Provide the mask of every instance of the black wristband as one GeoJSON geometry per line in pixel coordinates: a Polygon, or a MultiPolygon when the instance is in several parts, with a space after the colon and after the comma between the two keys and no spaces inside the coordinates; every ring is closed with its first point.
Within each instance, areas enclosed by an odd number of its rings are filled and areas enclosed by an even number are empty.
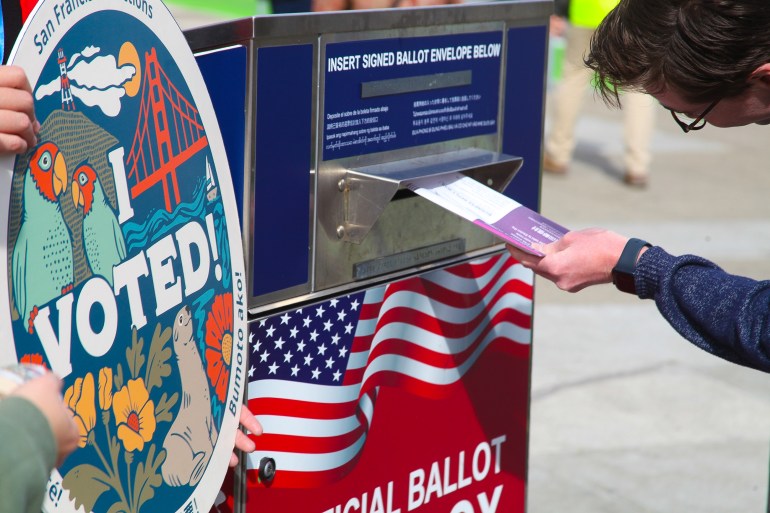
{"type": "Polygon", "coordinates": [[[632,238],[626,244],[616,265],[612,271],[612,277],[614,285],[621,291],[627,293],[636,294],[636,288],[633,274],[639,255],[643,248],[648,247],[652,245],[642,239],[632,238]]]}

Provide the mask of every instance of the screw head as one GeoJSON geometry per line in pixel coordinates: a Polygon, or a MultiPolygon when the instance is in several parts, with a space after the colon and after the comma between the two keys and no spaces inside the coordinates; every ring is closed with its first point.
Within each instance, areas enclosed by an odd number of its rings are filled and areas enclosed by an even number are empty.
{"type": "Polygon", "coordinates": [[[264,457],[260,461],[258,471],[258,475],[260,482],[268,483],[272,481],[275,476],[276,470],[276,464],[274,458],[264,457]]]}

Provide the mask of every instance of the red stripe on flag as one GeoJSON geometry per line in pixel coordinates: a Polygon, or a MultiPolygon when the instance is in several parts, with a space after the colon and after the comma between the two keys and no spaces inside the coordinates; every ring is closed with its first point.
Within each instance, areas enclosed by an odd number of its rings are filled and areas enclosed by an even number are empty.
{"type": "Polygon", "coordinates": [[[330,420],[348,417],[353,414],[357,405],[357,401],[346,402],[342,403],[322,403],[310,401],[302,401],[289,399],[268,397],[262,397],[249,400],[250,409],[263,415],[271,415],[293,417],[299,417],[308,419],[325,420],[330,420]]]}
{"type": "Polygon", "coordinates": [[[269,447],[270,451],[312,454],[316,454],[331,453],[343,450],[356,442],[367,431],[366,426],[360,426],[351,432],[336,436],[324,437],[318,437],[309,432],[307,436],[287,435],[265,433],[254,440],[258,448],[269,447]]]}
{"type": "MultiPolygon", "coordinates": [[[[433,399],[444,398],[454,392],[453,388],[457,386],[462,386],[461,380],[445,385],[432,384],[405,374],[392,371],[380,371],[368,377],[363,386],[366,390],[381,386],[395,387],[426,398],[433,399]]],[[[496,352],[504,352],[524,357],[528,356],[529,346],[511,344],[509,339],[502,337],[498,337],[491,342],[489,347],[494,346],[496,352]]]]}

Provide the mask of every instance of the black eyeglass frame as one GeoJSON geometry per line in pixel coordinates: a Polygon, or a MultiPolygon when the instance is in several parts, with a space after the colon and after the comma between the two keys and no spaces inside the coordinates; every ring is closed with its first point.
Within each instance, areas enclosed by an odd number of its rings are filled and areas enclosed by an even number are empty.
{"type": "Polygon", "coordinates": [[[705,117],[712,111],[721,100],[721,97],[712,102],[695,120],[690,123],[686,123],[679,119],[677,113],[673,109],[669,109],[674,120],[685,133],[689,133],[691,131],[699,130],[705,127],[706,123],[705,117]]]}

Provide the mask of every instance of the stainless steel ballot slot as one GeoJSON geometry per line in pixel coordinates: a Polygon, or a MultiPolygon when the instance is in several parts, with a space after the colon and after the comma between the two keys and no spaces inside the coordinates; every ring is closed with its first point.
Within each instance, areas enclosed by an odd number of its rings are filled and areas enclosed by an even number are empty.
{"type": "MultiPolygon", "coordinates": [[[[509,69],[512,53],[523,49],[510,47],[510,30],[542,23],[552,8],[549,1],[525,1],[424,8],[258,17],[188,31],[187,38],[202,63],[237,54],[246,68],[241,99],[238,74],[232,65],[219,71],[202,68],[219,117],[229,110],[234,121],[220,121],[224,131],[240,124],[243,130],[230,164],[242,185],[244,243],[250,282],[249,307],[252,314],[458,262],[501,249],[498,239],[406,190],[405,183],[424,176],[462,172],[535,208],[538,200],[531,191],[538,178],[539,153],[526,156],[503,137],[506,123],[518,123],[514,114],[506,114],[508,82],[523,79],[509,69]],[[512,180],[524,163],[527,179],[512,180]],[[217,89],[227,91],[216,106],[217,89]]],[[[528,150],[532,146],[521,140],[521,147],[528,150]]]]}
{"type": "Polygon", "coordinates": [[[333,164],[322,167],[319,176],[319,232],[316,256],[316,282],[321,289],[349,282],[369,279],[464,255],[469,251],[494,245],[495,241],[487,234],[467,223],[461,223],[440,208],[412,195],[394,200],[399,191],[404,191],[406,183],[420,178],[456,172],[462,172],[500,191],[509,183],[522,164],[522,158],[474,148],[467,148],[438,154],[347,168],[333,164]]]}
{"type": "MultiPolygon", "coordinates": [[[[337,198],[326,199],[325,203],[336,203],[342,207],[336,210],[330,209],[321,213],[322,222],[328,226],[336,226],[335,233],[339,239],[360,244],[398,191],[404,189],[404,184],[414,180],[456,172],[463,172],[481,182],[500,191],[504,190],[522,164],[522,158],[475,149],[464,149],[442,154],[403,160],[351,169],[343,169],[337,173],[341,177],[337,183],[338,192],[343,192],[342,198],[336,191],[329,194],[337,198]]],[[[334,177],[332,173],[328,179],[333,181],[334,177]]]]}

